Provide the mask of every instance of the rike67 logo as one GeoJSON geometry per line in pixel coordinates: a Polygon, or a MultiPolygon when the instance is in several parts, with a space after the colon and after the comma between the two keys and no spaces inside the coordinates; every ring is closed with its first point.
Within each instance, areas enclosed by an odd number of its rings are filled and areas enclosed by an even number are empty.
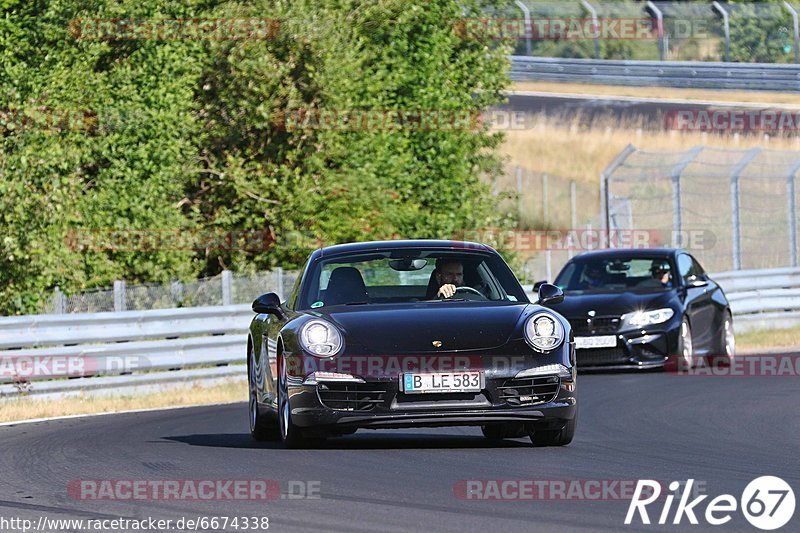
{"type": "MultiPolygon", "coordinates": [[[[685,518],[691,524],[698,525],[698,515],[711,525],[722,525],[731,521],[738,508],[750,524],[761,530],[775,530],[787,524],[794,514],[795,506],[795,495],[789,484],[779,477],[771,476],[762,476],[751,481],[745,488],[739,501],[732,495],[728,494],[719,495],[706,503],[704,514],[701,510],[701,504],[709,495],[700,495],[690,500],[694,479],[688,479],[685,484],[675,481],[671,482],[668,488],[672,493],[666,495],[656,522],[661,525],[669,524],[678,525],[685,518]],[[678,502],[672,514],[672,505],[677,496],[678,502]],[[684,491],[678,493],[682,486],[684,491]],[[669,521],[671,513],[673,521],[669,521]]],[[[651,525],[651,519],[647,507],[661,498],[661,484],[654,480],[639,480],[625,518],[625,525],[632,524],[637,514],[642,524],[651,525]]]]}

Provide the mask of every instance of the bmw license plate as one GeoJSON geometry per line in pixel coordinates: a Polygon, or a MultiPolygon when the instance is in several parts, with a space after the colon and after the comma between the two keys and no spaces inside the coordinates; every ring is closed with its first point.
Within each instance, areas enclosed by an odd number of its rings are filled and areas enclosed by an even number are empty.
{"type": "Polygon", "coordinates": [[[464,392],[480,392],[484,387],[484,376],[482,372],[476,371],[470,372],[417,374],[415,373],[405,373],[401,375],[402,387],[403,392],[408,393],[441,393],[464,392]]]}
{"type": "Polygon", "coordinates": [[[604,336],[584,337],[575,337],[575,345],[576,349],[605,348],[614,348],[617,344],[617,340],[615,335],[608,335],[604,336]]]}

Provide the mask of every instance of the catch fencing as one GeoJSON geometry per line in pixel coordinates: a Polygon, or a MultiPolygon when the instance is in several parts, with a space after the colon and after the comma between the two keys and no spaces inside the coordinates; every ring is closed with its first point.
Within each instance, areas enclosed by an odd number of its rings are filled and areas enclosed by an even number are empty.
{"type": "Polygon", "coordinates": [[[771,150],[756,148],[745,150],[723,149],[700,146],[681,152],[662,152],[641,150],[629,145],[601,176],[601,198],[604,230],[652,230],[671,237],[671,241],[661,244],[679,246],[689,249],[707,270],[719,272],[747,269],[769,269],[798,266],[798,234],[800,230],[797,208],[800,197],[797,182],[800,171],[800,152],[771,150]]]}

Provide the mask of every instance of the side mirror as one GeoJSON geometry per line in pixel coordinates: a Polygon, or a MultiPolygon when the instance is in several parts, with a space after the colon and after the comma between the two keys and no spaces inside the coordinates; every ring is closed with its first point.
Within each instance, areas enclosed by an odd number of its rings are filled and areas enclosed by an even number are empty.
{"type": "Polygon", "coordinates": [[[564,293],[558,286],[543,282],[538,289],[538,299],[537,304],[542,305],[558,304],[564,302],[564,293]]]}
{"type": "Polygon", "coordinates": [[[699,288],[708,286],[709,282],[705,279],[698,277],[694,277],[687,281],[687,286],[691,288],[699,288]]]}
{"type": "Polygon", "coordinates": [[[260,296],[253,302],[252,309],[255,313],[262,314],[271,314],[276,315],[282,318],[284,315],[280,305],[280,300],[277,294],[271,292],[260,296]]]}
{"type": "Polygon", "coordinates": [[[534,291],[538,291],[542,285],[547,283],[547,280],[542,280],[535,282],[533,285],[533,289],[534,291]]]}

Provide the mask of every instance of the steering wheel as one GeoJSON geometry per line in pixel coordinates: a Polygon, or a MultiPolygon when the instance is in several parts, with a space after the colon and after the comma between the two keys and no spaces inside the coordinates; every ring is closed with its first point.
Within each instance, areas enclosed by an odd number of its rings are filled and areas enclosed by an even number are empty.
{"type": "Polygon", "coordinates": [[[486,296],[485,296],[479,291],[472,287],[466,286],[460,286],[456,287],[456,294],[459,292],[465,292],[474,294],[480,297],[481,299],[486,300],[486,296]]]}

